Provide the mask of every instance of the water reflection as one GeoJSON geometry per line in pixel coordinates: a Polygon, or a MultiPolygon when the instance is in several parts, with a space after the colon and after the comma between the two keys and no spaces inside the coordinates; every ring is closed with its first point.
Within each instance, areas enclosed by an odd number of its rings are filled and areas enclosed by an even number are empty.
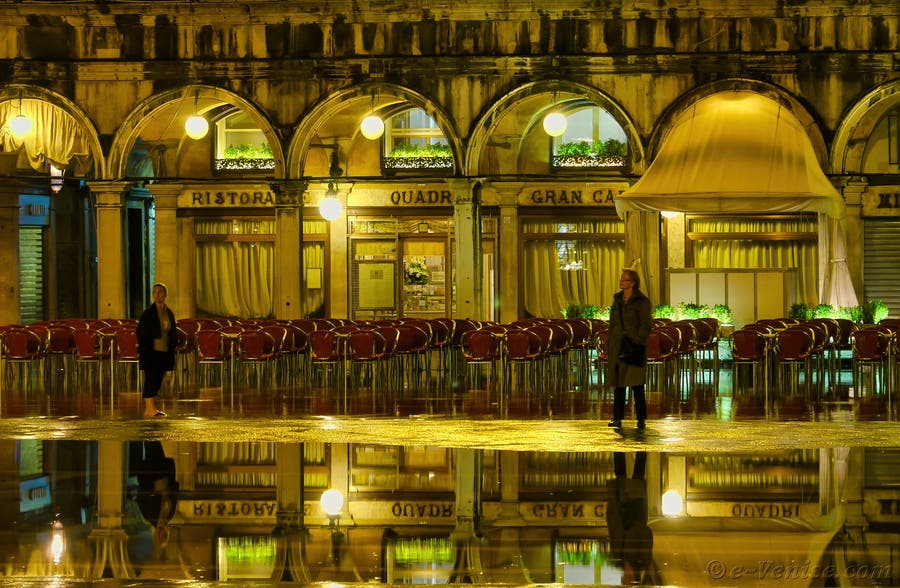
{"type": "Polygon", "coordinates": [[[770,451],[765,453],[539,452],[325,443],[238,443],[8,440],[1,442],[6,496],[18,509],[4,509],[3,576],[24,579],[31,577],[173,579],[205,581],[282,580],[304,582],[446,583],[450,582],[702,585],[881,585],[896,583],[896,535],[900,527],[900,449],[829,448],[770,451]],[[338,490],[344,501],[329,513],[320,500],[329,488],[338,490]],[[680,498],[682,507],[664,515],[663,496],[680,498]]]}

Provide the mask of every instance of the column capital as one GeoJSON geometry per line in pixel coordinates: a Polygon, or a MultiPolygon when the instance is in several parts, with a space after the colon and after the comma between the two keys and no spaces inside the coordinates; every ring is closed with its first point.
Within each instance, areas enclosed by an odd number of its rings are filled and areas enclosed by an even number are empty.
{"type": "Polygon", "coordinates": [[[290,208],[299,207],[308,204],[308,195],[306,192],[309,182],[305,180],[285,180],[270,183],[270,187],[275,196],[275,204],[276,208],[285,207],[290,208]]]}
{"type": "Polygon", "coordinates": [[[524,182],[489,182],[488,185],[490,189],[496,192],[499,198],[499,202],[501,206],[517,206],[518,202],[518,198],[527,184],[524,182]]]}
{"type": "Polygon", "coordinates": [[[149,185],[148,188],[152,195],[154,200],[154,204],[157,208],[168,209],[177,209],[177,200],[184,188],[183,184],[177,183],[155,183],[149,185]]]}
{"type": "Polygon", "coordinates": [[[95,204],[98,208],[109,207],[120,207],[124,205],[126,193],[132,188],[133,182],[127,181],[90,181],[86,184],[95,198],[95,204]]]}
{"type": "Polygon", "coordinates": [[[477,204],[481,201],[478,196],[478,192],[485,181],[485,178],[450,178],[446,180],[447,184],[454,193],[456,205],[465,204],[477,204]]]}

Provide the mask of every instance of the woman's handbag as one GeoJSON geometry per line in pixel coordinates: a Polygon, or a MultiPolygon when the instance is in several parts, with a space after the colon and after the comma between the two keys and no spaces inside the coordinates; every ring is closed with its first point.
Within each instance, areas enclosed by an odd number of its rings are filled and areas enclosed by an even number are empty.
{"type": "Polygon", "coordinates": [[[646,364],[646,346],[642,344],[633,341],[626,336],[623,336],[621,347],[620,346],[619,360],[629,365],[637,367],[644,367],[646,364]]]}

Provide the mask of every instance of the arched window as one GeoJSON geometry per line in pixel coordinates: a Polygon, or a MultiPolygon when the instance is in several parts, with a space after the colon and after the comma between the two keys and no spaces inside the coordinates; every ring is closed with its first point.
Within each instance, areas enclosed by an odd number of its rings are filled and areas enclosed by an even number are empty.
{"type": "Polygon", "coordinates": [[[266,171],[274,169],[274,159],[272,151],[264,134],[255,121],[247,114],[239,110],[234,110],[219,118],[215,123],[215,170],[219,172],[242,171],[266,171]]]}
{"type": "Polygon", "coordinates": [[[383,159],[384,170],[452,169],[453,165],[452,153],[443,132],[432,117],[422,109],[416,108],[401,112],[391,117],[386,125],[384,137],[384,147],[386,155],[383,159]]]}
{"type": "Polygon", "coordinates": [[[560,170],[575,168],[622,168],[627,164],[628,150],[627,138],[623,129],[610,113],[598,106],[589,106],[565,112],[567,122],[566,129],[562,135],[553,138],[551,160],[553,169],[560,170]]]}

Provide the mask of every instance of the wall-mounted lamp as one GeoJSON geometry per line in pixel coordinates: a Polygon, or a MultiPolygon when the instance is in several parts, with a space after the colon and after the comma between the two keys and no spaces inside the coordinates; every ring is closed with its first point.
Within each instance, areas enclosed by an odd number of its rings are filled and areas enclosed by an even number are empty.
{"type": "Polygon", "coordinates": [[[191,139],[197,140],[201,139],[207,135],[209,128],[208,122],[204,117],[197,114],[197,109],[199,97],[199,90],[195,96],[195,105],[194,110],[195,114],[189,117],[186,121],[184,126],[185,132],[191,139]]]}
{"type": "MultiPolygon", "coordinates": [[[[542,124],[545,132],[552,137],[556,137],[562,135],[567,130],[567,119],[565,115],[557,110],[554,110],[544,116],[542,124]]],[[[554,108],[556,108],[557,96],[556,90],[555,92],[554,90],[553,97],[554,108]]]]}
{"type": "Polygon", "coordinates": [[[7,127],[16,139],[21,139],[32,131],[33,124],[30,118],[22,113],[22,97],[20,92],[19,99],[19,103],[18,114],[7,122],[7,127]]]}
{"type": "Polygon", "coordinates": [[[65,554],[66,547],[65,532],[62,522],[58,518],[51,524],[50,543],[50,553],[53,563],[57,565],[60,564],[65,554]]]}
{"type": "Polygon", "coordinates": [[[63,177],[66,170],[57,168],[52,164],[50,164],[50,187],[52,192],[58,193],[62,190],[64,181],[63,177]]]}
{"type": "Polygon", "coordinates": [[[337,197],[338,193],[333,183],[329,182],[327,191],[319,204],[319,210],[321,215],[325,220],[332,221],[340,217],[342,210],[342,206],[340,201],[337,197]]]}

